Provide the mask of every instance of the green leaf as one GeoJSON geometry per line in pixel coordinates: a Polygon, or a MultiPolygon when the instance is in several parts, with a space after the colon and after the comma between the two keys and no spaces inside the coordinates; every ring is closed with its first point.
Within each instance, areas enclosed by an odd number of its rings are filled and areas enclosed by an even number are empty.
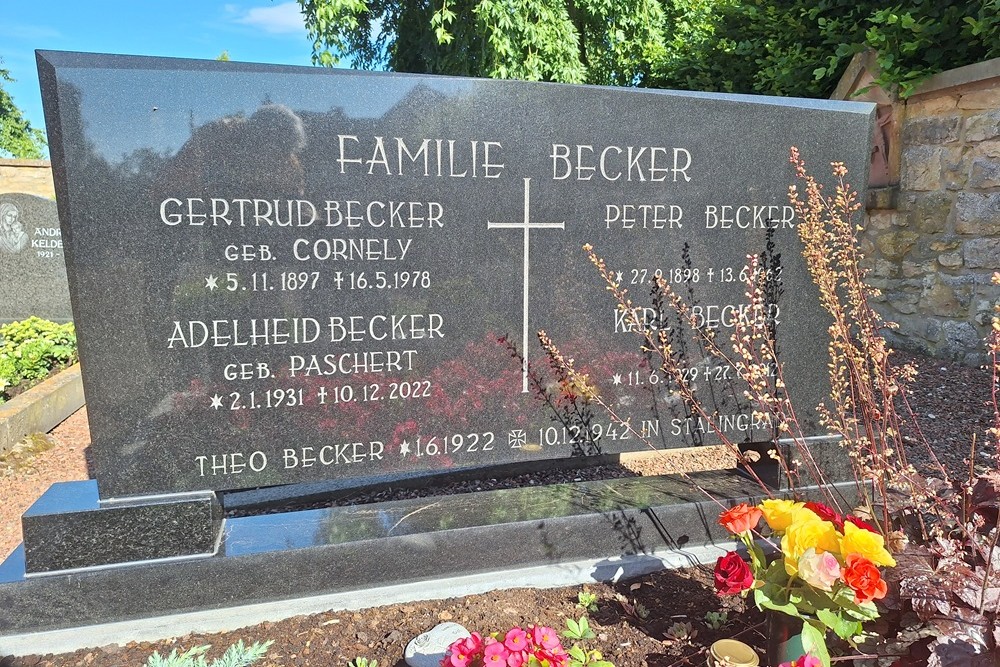
{"type": "Polygon", "coordinates": [[[849,640],[854,636],[860,633],[861,629],[861,623],[857,621],[853,621],[843,618],[842,615],[827,609],[818,609],[816,613],[817,618],[842,639],[849,640]]]}
{"type": "Polygon", "coordinates": [[[755,542],[755,541],[749,540],[748,549],[751,559],[752,568],[755,573],[766,566],[767,560],[762,548],[755,542]]]}
{"type": "Polygon", "coordinates": [[[795,617],[800,617],[797,607],[789,602],[780,603],[774,601],[764,592],[764,588],[754,590],[755,603],[760,610],[768,609],[783,613],[795,617]]]}
{"type": "Polygon", "coordinates": [[[807,621],[803,624],[803,628],[801,633],[803,648],[806,652],[820,659],[824,667],[830,667],[830,657],[825,640],[825,633],[819,629],[814,625],[815,621],[807,621]]]}
{"type": "Polygon", "coordinates": [[[566,618],[567,630],[562,633],[562,636],[573,639],[591,639],[596,637],[589,625],[587,617],[583,615],[578,622],[570,618],[566,618]]]}

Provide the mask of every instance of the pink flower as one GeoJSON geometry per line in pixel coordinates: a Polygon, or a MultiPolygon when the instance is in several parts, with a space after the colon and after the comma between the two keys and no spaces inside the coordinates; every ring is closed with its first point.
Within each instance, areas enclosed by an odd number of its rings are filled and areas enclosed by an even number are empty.
{"type": "Polygon", "coordinates": [[[533,641],[537,645],[547,649],[551,649],[557,646],[561,646],[557,632],[551,628],[544,626],[532,626],[533,641]]]}
{"type": "Polygon", "coordinates": [[[818,554],[814,548],[810,548],[798,559],[798,576],[809,585],[820,590],[831,591],[834,583],[840,579],[841,569],[839,563],[834,555],[828,552],[818,554]]]}
{"type": "Polygon", "coordinates": [[[818,658],[811,655],[807,655],[791,661],[782,663],[777,667],[822,667],[822,661],[818,658]]]}
{"type": "Polygon", "coordinates": [[[528,644],[528,640],[526,632],[521,627],[514,627],[507,632],[503,642],[507,649],[513,652],[520,651],[526,648],[528,644]]]}
{"type": "Polygon", "coordinates": [[[554,667],[563,667],[569,662],[569,656],[561,644],[549,650],[549,654],[552,658],[554,667]]]}
{"type": "Polygon", "coordinates": [[[503,643],[495,641],[485,646],[484,655],[484,666],[491,667],[507,666],[507,660],[509,656],[509,652],[503,643]]]}
{"type": "Polygon", "coordinates": [[[513,651],[508,655],[507,662],[508,667],[522,667],[528,663],[528,654],[526,650],[520,651],[513,651]]]}
{"type": "Polygon", "coordinates": [[[467,667],[474,656],[466,651],[462,645],[462,640],[458,640],[452,644],[447,653],[447,657],[441,663],[442,667],[467,667]]]}
{"type": "Polygon", "coordinates": [[[458,639],[450,645],[446,653],[446,657],[441,662],[442,667],[469,667],[470,663],[478,657],[484,646],[482,636],[474,631],[470,637],[462,638],[458,639]]]}
{"type": "Polygon", "coordinates": [[[567,663],[568,656],[564,653],[558,652],[555,650],[537,649],[534,654],[535,658],[540,662],[543,667],[561,667],[567,663]]]}
{"type": "Polygon", "coordinates": [[[468,653],[473,654],[477,654],[482,650],[484,645],[483,638],[478,632],[472,632],[471,636],[459,641],[464,642],[464,646],[468,653]]]}

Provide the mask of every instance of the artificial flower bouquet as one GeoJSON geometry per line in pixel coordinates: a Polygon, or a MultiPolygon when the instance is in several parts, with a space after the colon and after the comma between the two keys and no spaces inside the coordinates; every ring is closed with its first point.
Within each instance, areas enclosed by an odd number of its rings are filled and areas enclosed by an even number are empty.
{"type": "Polygon", "coordinates": [[[567,667],[571,656],[563,649],[557,632],[550,627],[529,625],[527,630],[517,627],[510,629],[501,639],[498,633],[484,638],[478,632],[473,632],[470,637],[458,639],[450,645],[441,663],[442,667],[567,667]]]}
{"type": "Polygon", "coordinates": [[[862,637],[862,623],[879,617],[874,601],[885,597],[887,588],[878,566],[896,566],[895,560],[885,547],[883,537],[876,529],[857,517],[841,515],[822,503],[769,498],[755,507],[742,502],[720,515],[719,522],[745,546],[749,555],[749,563],[735,550],[718,559],[715,570],[715,586],[720,595],[748,594],[752,590],[757,608],[786,614],[803,620],[802,643],[808,655],[829,667],[830,660],[825,641],[826,632],[831,631],[853,645],[862,637]],[[777,558],[769,560],[753,536],[762,517],[769,530],[758,533],[780,549],[777,558]]]}

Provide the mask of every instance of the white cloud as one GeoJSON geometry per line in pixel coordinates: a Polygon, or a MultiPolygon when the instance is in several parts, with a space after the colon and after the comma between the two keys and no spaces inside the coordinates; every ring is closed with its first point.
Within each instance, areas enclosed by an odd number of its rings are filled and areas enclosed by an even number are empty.
{"type": "MultiPolygon", "coordinates": [[[[295,2],[285,2],[280,4],[262,7],[251,8],[244,14],[236,18],[235,22],[264,30],[266,32],[273,34],[296,34],[304,32],[304,22],[299,4],[295,2]]],[[[227,5],[226,10],[230,9],[232,5],[227,5]]]]}

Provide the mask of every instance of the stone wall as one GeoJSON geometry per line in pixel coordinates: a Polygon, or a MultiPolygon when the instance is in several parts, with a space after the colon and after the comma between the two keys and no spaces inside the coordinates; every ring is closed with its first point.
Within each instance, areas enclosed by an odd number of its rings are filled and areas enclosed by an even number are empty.
{"type": "Polygon", "coordinates": [[[905,101],[894,100],[881,104],[895,117],[886,139],[895,144],[899,158],[895,184],[870,191],[866,229],[862,237],[862,248],[869,260],[870,284],[883,292],[876,305],[885,319],[900,325],[891,335],[893,345],[976,366],[986,362],[983,340],[988,332],[994,303],[1000,300],[1000,287],[989,284],[992,273],[1000,269],[1000,58],[936,75],[905,101]]]}
{"type": "Polygon", "coordinates": [[[55,195],[50,162],[45,160],[7,159],[0,159],[0,193],[26,193],[47,198],[54,199],[55,195]]]}

